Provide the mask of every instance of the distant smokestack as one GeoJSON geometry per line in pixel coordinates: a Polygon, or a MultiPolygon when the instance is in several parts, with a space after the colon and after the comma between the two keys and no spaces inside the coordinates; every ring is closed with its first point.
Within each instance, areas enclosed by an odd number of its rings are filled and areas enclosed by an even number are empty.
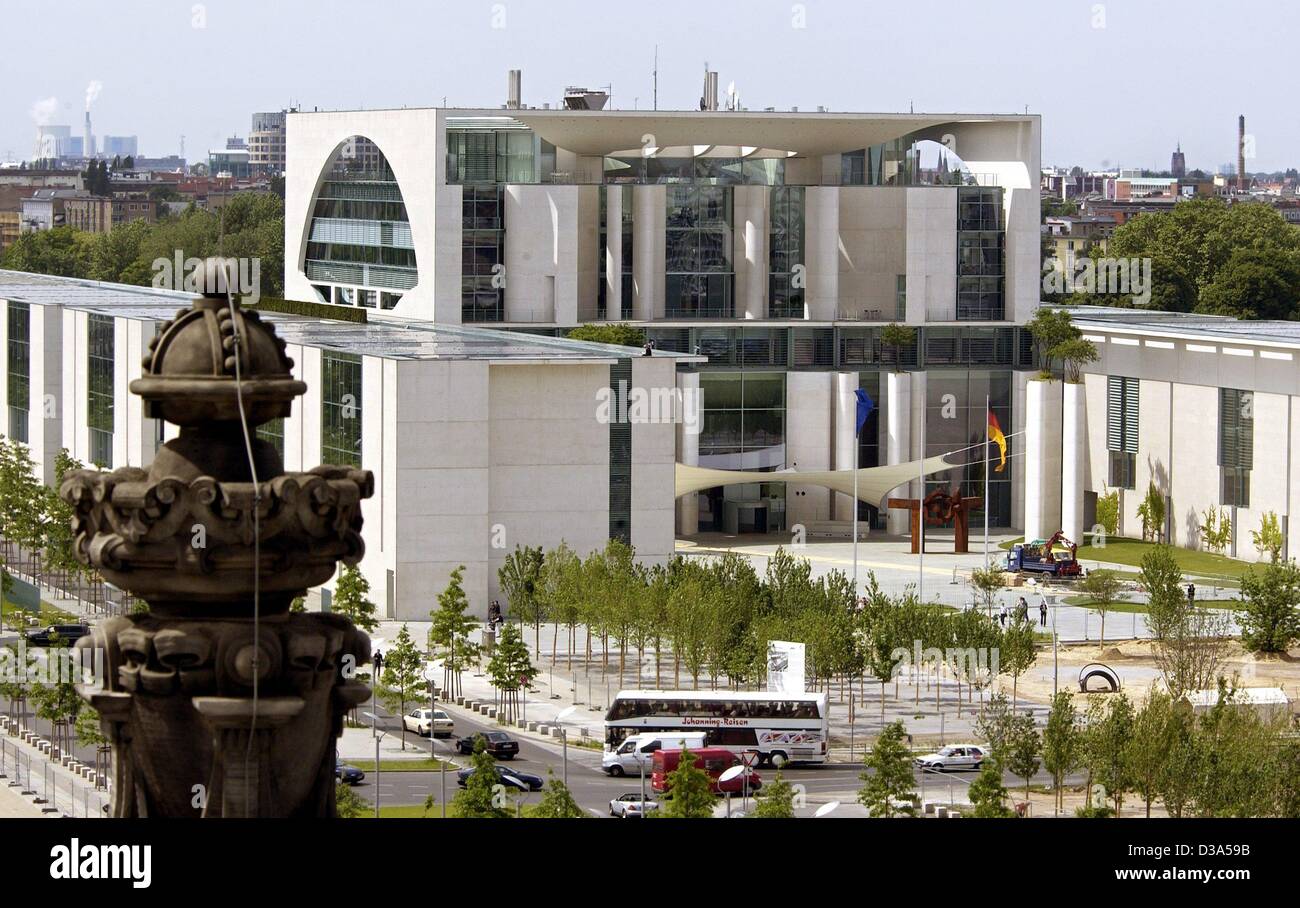
{"type": "Polygon", "coordinates": [[[94,137],[92,132],[91,119],[89,108],[85,113],[83,148],[83,154],[88,158],[94,157],[95,153],[94,137]]]}
{"type": "Polygon", "coordinates": [[[1246,190],[1245,149],[1245,116],[1240,114],[1239,119],[1238,152],[1238,189],[1242,191],[1246,190]]]}
{"type": "Polygon", "coordinates": [[[506,107],[509,109],[521,109],[521,80],[522,82],[521,70],[513,69],[508,72],[508,89],[506,107]]]}
{"type": "Polygon", "coordinates": [[[705,71],[704,90],[701,105],[702,110],[716,111],[718,108],[718,73],[715,71],[705,71]]]}

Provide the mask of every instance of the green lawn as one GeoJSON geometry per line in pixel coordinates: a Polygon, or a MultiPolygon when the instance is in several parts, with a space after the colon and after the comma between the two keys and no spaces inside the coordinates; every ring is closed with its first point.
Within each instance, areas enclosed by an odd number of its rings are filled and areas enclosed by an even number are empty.
{"type": "MultiPolygon", "coordinates": [[[[1145,614],[1149,611],[1147,603],[1125,601],[1113,603],[1107,608],[1107,613],[1134,613],[1145,614]]],[[[1242,604],[1240,600],[1234,599],[1217,599],[1211,600],[1198,598],[1195,603],[1199,606],[1214,609],[1234,610],[1240,608],[1242,604]]],[[[1096,601],[1084,595],[1069,596],[1063,600],[1065,604],[1078,606],[1093,610],[1098,610],[1096,601]]]]}
{"type": "MultiPolygon", "coordinates": [[[[1252,563],[1212,553],[1173,546],[1171,550],[1183,573],[1193,576],[1218,579],[1226,581],[1238,581],[1252,563]]],[[[1076,556],[1081,560],[1103,561],[1140,568],[1143,557],[1154,547],[1155,543],[1128,538],[1112,538],[1103,546],[1095,547],[1089,544],[1079,545],[1076,556]]],[[[1002,549],[1009,550],[1013,544],[1023,542],[1023,537],[1000,543],[1002,549]]]]}
{"type": "MultiPolygon", "coordinates": [[[[436,771],[443,765],[443,761],[426,757],[414,759],[381,759],[379,766],[381,773],[396,772],[436,771]]],[[[353,760],[347,762],[364,772],[373,773],[375,764],[373,760],[353,760]]],[[[446,765],[448,771],[456,771],[461,768],[449,762],[446,765]]]]}

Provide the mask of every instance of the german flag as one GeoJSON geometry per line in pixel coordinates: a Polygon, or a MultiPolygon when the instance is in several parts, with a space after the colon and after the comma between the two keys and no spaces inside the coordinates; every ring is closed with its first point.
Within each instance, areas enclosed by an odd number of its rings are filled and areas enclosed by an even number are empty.
{"type": "Polygon", "coordinates": [[[991,409],[988,412],[988,442],[998,445],[1000,456],[1000,464],[995,468],[995,472],[1001,472],[1005,469],[1007,454],[1007,441],[997,418],[991,409]]]}

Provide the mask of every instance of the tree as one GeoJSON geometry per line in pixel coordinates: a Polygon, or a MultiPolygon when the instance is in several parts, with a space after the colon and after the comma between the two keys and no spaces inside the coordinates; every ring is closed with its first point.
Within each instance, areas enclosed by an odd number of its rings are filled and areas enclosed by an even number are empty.
{"type": "Polygon", "coordinates": [[[1138,517],[1142,522],[1142,537],[1144,541],[1148,539],[1157,542],[1162,541],[1165,522],[1166,508],[1164,496],[1158,490],[1154,482],[1150,482],[1146,495],[1137,510],[1138,517]]]}
{"type": "Polygon", "coordinates": [[[1273,561],[1261,567],[1251,567],[1241,578],[1241,606],[1236,612],[1243,645],[1251,652],[1264,653],[1285,653],[1300,637],[1300,567],[1293,561],[1273,561]]]}
{"type": "Polygon", "coordinates": [[[588,814],[580,807],[563,781],[555,778],[552,770],[548,769],[548,778],[546,790],[532,816],[536,818],[553,819],[588,818],[588,814]]]}
{"type": "Polygon", "coordinates": [[[501,636],[487,666],[487,674],[493,686],[503,693],[507,722],[514,723],[518,709],[521,690],[525,692],[538,672],[529,659],[529,653],[518,625],[507,621],[502,627],[501,636]]]}
{"type": "Polygon", "coordinates": [[[512,814],[505,806],[505,787],[499,780],[494,758],[486,751],[484,740],[480,737],[476,742],[471,761],[472,772],[468,776],[464,786],[454,797],[452,805],[458,817],[465,818],[511,818],[512,814]]]}
{"type": "Polygon", "coordinates": [[[692,676],[693,689],[699,689],[699,678],[706,660],[709,637],[717,602],[715,591],[708,585],[693,576],[682,581],[670,595],[668,605],[669,631],[674,657],[674,675],[679,660],[692,676]]]}
{"type": "Polygon", "coordinates": [[[1107,612],[1118,599],[1123,587],[1123,582],[1114,570],[1097,568],[1089,571],[1078,584],[1079,591],[1088,598],[1099,613],[1101,618],[1100,643],[1104,646],[1104,626],[1107,612]]]}
{"type": "Polygon", "coordinates": [[[1039,379],[1050,381],[1054,378],[1053,361],[1059,354],[1060,346],[1067,341],[1081,338],[1081,332],[1072,323],[1069,312],[1063,309],[1054,309],[1040,306],[1025,326],[1033,337],[1038,353],[1040,369],[1039,379]]]}
{"type": "Polygon", "coordinates": [[[991,619],[994,600],[996,595],[1004,585],[1004,572],[996,567],[976,568],[972,571],[971,582],[972,587],[979,595],[987,614],[991,619]]]}
{"type": "MultiPolygon", "coordinates": [[[[401,716],[405,715],[407,703],[414,701],[425,685],[423,674],[424,661],[409,632],[407,625],[403,624],[393,645],[383,661],[382,684],[379,695],[386,708],[401,716]]],[[[406,727],[403,721],[401,731],[402,748],[404,751],[406,727]]]]}
{"type": "Polygon", "coordinates": [[[1030,781],[1040,766],[1041,738],[1031,717],[1027,715],[1013,715],[1006,745],[1004,764],[1009,772],[1024,779],[1025,785],[1025,797],[1028,802],[1030,781]]]}
{"type": "Polygon", "coordinates": [[[1220,508],[1210,507],[1203,512],[1199,532],[1203,544],[1212,551],[1222,554],[1232,539],[1231,530],[1232,526],[1230,517],[1226,511],[1220,508]]]}
{"type": "Polygon", "coordinates": [[[1164,728],[1165,749],[1162,762],[1156,778],[1156,791],[1171,817],[1180,819],[1194,802],[1199,770],[1201,764],[1200,741],[1191,707],[1184,701],[1171,701],[1164,728]]]}
{"type": "Polygon", "coordinates": [[[1181,572],[1169,546],[1157,545],[1143,557],[1140,581],[1148,594],[1147,624],[1152,637],[1153,653],[1170,695],[1176,699],[1186,691],[1212,687],[1219,674],[1219,667],[1227,651],[1228,620],[1226,615],[1214,610],[1197,607],[1187,599],[1181,584],[1181,572]]]}
{"type": "Polygon", "coordinates": [[[916,329],[895,323],[890,323],[881,330],[880,338],[883,348],[892,351],[893,364],[895,372],[902,372],[902,349],[915,345],[916,329]]]}
{"type": "Polygon", "coordinates": [[[1089,772],[1088,806],[1092,805],[1092,784],[1100,784],[1112,802],[1116,815],[1121,811],[1124,793],[1132,788],[1132,780],[1128,773],[1129,765],[1125,758],[1125,749],[1133,734],[1134,710],[1126,695],[1120,693],[1105,701],[1095,700],[1090,704],[1089,723],[1084,735],[1084,762],[1089,772]]]}
{"type": "Polygon", "coordinates": [[[1151,804],[1159,794],[1161,776],[1170,750],[1169,730],[1172,702],[1164,692],[1152,688],[1134,719],[1131,734],[1123,749],[1123,759],[1126,765],[1126,775],[1132,781],[1133,790],[1144,799],[1147,819],[1151,814],[1151,804]]]}
{"type": "Polygon", "coordinates": [[[1032,667],[1037,657],[1037,646],[1034,634],[1034,625],[1027,621],[1018,619],[1010,624],[1001,635],[999,667],[1001,671],[1011,674],[1013,681],[1012,704],[1013,712],[1018,692],[1018,678],[1032,667]]]}
{"type": "Polygon", "coordinates": [[[376,615],[376,606],[369,598],[370,586],[364,575],[355,567],[344,565],[340,570],[331,602],[331,611],[346,617],[359,628],[367,632],[374,632],[379,625],[376,615]]]}
{"type": "Polygon", "coordinates": [[[540,581],[544,559],[543,550],[539,547],[523,547],[517,546],[498,571],[498,579],[502,590],[506,595],[509,612],[523,623],[532,624],[535,634],[535,651],[540,654],[540,625],[545,617],[543,605],[539,592],[540,581]]]}
{"type": "Polygon", "coordinates": [[[1277,513],[1270,510],[1261,515],[1261,522],[1259,530],[1251,530],[1252,544],[1261,555],[1267,555],[1272,561],[1276,561],[1280,558],[1282,549],[1285,543],[1285,538],[1280,526],[1280,522],[1277,513]]]}
{"type": "Polygon", "coordinates": [[[339,782],[335,786],[335,816],[341,819],[359,818],[370,814],[373,810],[373,806],[368,802],[357,795],[350,785],[339,782]]]}
{"type": "Polygon", "coordinates": [[[1077,384],[1081,381],[1082,367],[1087,364],[1097,361],[1098,357],[1097,349],[1093,343],[1081,337],[1076,337],[1062,341],[1049,350],[1049,358],[1058,359],[1063,363],[1065,374],[1065,380],[1070,383],[1077,384]]]}
{"type": "Polygon", "coordinates": [[[984,761],[978,775],[968,788],[968,796],[973,808],[973,816],[977,818],[1005,818],[1014,816],[1014,812],[1005,806],[1007,792],[1002,780],[1003,769],[995,752],[990,759],[984,761]]]}
{"type": "Polygon", "coordinates": [[[444,669],[443,698],[453,699],[461,694],[461,676],[464,668],[478,658],[479,647],[470,641],[469,635],[478,623],[467,614],[468,600],[461,585],[465,567],[461,564],[451,572],[447,586],[438,596],[438,608],[430,612],[431,622],[428,641],[440,656],[444,669]]]}
{"type": "Polygon", "coordinates": [[[1077,724],[1077,715],[1071,694],[1066,691],[1059,691],[1054,695],[1046,726],[1043,733],[1043,763],[1047,771],[1052,775],[1057,814],[1059,815],[1063,801],[1063,785],[1065,776],[1074,771],[1080,763],[1082,746],[1081,734],[1077,724]]]}
{"type": "Polygon", "coordinates": [[[1287,319],[1295,317],[1295,304],[1300,295],[1300,263],[1295,250],[1285,251],[1274,248],[1265,250],[1237,249],[1201,291],[1196,308],[1197,312],[1245,319],[1287,319]]]}
{"type": "Polygon", "coordinates": [[[587,324],[576,327],[568,331],[566,335],[569,339],[631,347],[643,347],[646,342],[646,335],[643,329],[623,323],[612,323],[608,324],[587,324]]]}
{"type": "Polygon", "coordinates": [[[558,631],[561,624],[567,627],[568,636],[566,645],[568,668],[573,669],[574,634],[579,617],[582,598],[582,562],[562,540],[559,546],[545,556],[542,567],[538,595],[541,610],[554,625],[552,648],[552,666],[556,664],[558,657],[558,631]]]}
{"type": "Polygon", "coordinates": [[[899,814],[915,816],[913,758],[905,743],[905,728],[900,720],[885,726],[865,760],[865,767],[871,772],[863,772],[859,777],[864,783],[857,798],[873,817],[892,818],[899,814]]]}
{"type": "Polygon", "coordinates": [[[762,789],[762,797],[758,799],[753,816],[757,818],[769,818],[788,819],[794,817],[794,787],[782,778],[782,773],[778,769],[773,780],[762,789]]]}
{"type": "MultiPolygon", "coordinates": [[[[1114,536],[1118,535],[1119,517],[1119,494],[1117,489],[1098,496],[1096,516],[1097,523],[1101,526],[1107,536],[1114,536]]],[[[1092,544],[1097,545],[1095,537],[1092,544]]]]}
{"type": "Polygon", "coordinates": [[[715,804],[711,778],[704,770],[696,766],[696,756],[688,749],[682,748],[677,768],[666,775],[667,797],[665,805],[654,815],[666,818],[711,818],[715,804]]]}

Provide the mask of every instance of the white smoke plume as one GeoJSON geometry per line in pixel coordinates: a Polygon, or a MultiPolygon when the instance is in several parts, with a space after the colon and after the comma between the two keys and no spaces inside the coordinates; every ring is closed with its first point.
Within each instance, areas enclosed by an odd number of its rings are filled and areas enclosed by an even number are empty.
{"type": "Polygon", "coordinates": [[[34,102],[30,110],[30,114],[36,125],[41,126],[49,125],[53,119],[59,107],[59,100],[55,97],[47,97],[34,102]]]}
{"type": "Polygon", "coordinates": [[[95,80],[91,80],[87,86],[85,96],[85,104],[87,111],[97,98],[101,92],[103,87],[102,82],[95,80]]]}

